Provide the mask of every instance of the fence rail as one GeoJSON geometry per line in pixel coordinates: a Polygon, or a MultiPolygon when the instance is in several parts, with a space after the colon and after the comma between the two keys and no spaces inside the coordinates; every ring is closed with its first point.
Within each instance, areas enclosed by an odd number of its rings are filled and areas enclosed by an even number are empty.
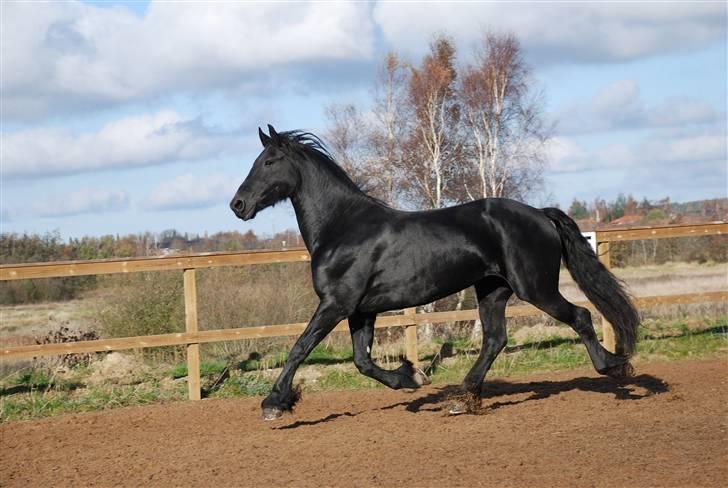
{"type": "MultiPolygon", "coordinates": [[[[256,339],[299,335],[308,323],[290,323],[273,325],[187,332],[64,343],[41,344],[8,347],[0,349],[0,359],[15,359],[83,353],[105,352],[129,349],[137,349],[166,346],[189,345],[247,339],[256,339]]],[[[375,328],[405,327],[424,324],[475,320],[479,317],[477,309],[465,310],[380,316],[375,324],[375,328]]],[[[663,304],[683,304],[728,301],[728,291],[720,291],[678,295],[666,295],[635,298],[635,304],[639,307],[648,307],[663,304]]],[[[545,313],[530,305],[517,305],[506,308],[506,317],[521,317],[541,315],[545,313]]],[[[345,319],[333,330],[339,332],[348,331],[348,323],[345,319]]],[[[594,311],[594,307],[588,302],[573,302],[594,311]]],[[[416,344],[415,340],[409,340],[408,345],[416,344]]]]}
{"type": "Polygon", "coordinates": [[[302,262],[310,261],[310,257],[305,247],[286,250],[274,251],[269,250],[238,252],[204,253],[189,255],[98,260],[37,263],[4,265],[0,266],[0,281],[42,278],[63,277],[110,274],[119,274],[135,272],[162,271],[209,268],[216,267],[279,263],[302,262]]]}
{"type": "MultiPolygon", "coordinates": [[[[23,264],[0,266],[0,281],[24,279],[78,276],[149,271],[182,270],[183,274],[185,306],[185,332],[166,334],[62,343],[4,347],[0,351],[0,358],[7,360],[45,356],[181,345],[187,345],[188,382],[189,398],[195,400],[200,398],[200,361],[199,344],[247,339],[299,335],[307,324],[299,323],[199,331],[197,323],[197,299],[195,270],[201,268],[309,261],[310,257],[304,248],[279,251],[262,251],[227,253],[210,253],[180,256],[23,264]]],[[[728,223],[716,222],[708,224],[649,227],[601,230],[596,232],[597,247],[600,260],[609,268],[609,242],[620,241],[728,234],[728,223]]],[[[478,318],[478,309],[424,313],[416,313],[415,308],[408,308],[402,314],[382,316],[376,322],[376,328],[405,327],[405,348],[407,357],[414,363],[418,362],[416,326],[427,323],[473,320],[478,318]]],[[[728,301],[728,291],[676,295],[643,297],[635,299],[637,307],[647,307],[662,304],[677,304],[728,301]]],[[[541,311],[531,305],[519,305],[506,308],[506,317],[540,315],[541,311]]],[[[614,351],[614,335],[610,325],[603,321],[604,346],[614,351]]],[[[333,330],[340,331],[349,330],[344,320],[333,330]]],[[[580,301],[579,305],[594,309],[590,303],[580,301]]]]}
{"type": "Polygon", "coordinates": [[[728,234],[728,223],[720,221],[708,223],[688,225],[643,226],[637,227],[631,227],[622,229],[616,228],[597,230],[596,233],[598,242],[609,242],[633,240],[642,240],[660,238],[693,237],[728,234]]]}

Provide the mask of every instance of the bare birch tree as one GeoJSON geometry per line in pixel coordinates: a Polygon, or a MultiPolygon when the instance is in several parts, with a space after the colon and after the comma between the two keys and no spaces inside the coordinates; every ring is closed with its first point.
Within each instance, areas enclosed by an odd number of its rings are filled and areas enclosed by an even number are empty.
{"type": "Polygon", "coordinates": [[[434,39],[428,53],[419,67],[412,65],[410,74],[407,100],[412,116],[410,120],[410,134],[404,166],[410,178],[409,195],[417,206],[428,208],[439,208],[445,205],[450,182],[456,169],[455,156],[458,150],[458,141],[456,136],[458,128],[459,110],[455,93],[456,70],[455,65],[455,49],[452,41],[448,37],[441,36],[434,39]]]}
{"type": "Polygon", "coordinates": [[[519,42],[513,34],[496,34],[488,31],[474,52],[474,63],[466,66],[461,77],[459,93],[464,113],[463,120],[469,134],[469,145],[474,176],[466,189],[470,199],[492,197],[508,197],[527,201],[530,192],[540,187],[543,177],[545,146],[550,134],[542,119],[540,94],[534,92],[529,69],[523,59],[519,42]]]}
{"type": "MultiPolygon", "coordinates": [[[[489,197],[509,197],[523,201],[532,200],[532,191],[540,189],[543,179],[545,146],[550,130],[542,121],[540,93],[536,92],[517,39],[511,34],[500,35],[486,33],[474,53],[472,64],[456,70],[456,53],[453,41],[444,35],[435,37],[426,56],[416,65],[405,63],[395,54],[387,54],[378,74],[371,111],[364,114],[349,106],[331,107],[327,113],[332,126],[327,138],[334,153],[363,188],[394,207],[403,204],[417,208],[438,208],[454,203],[489,197]]],[[[465,293],[459,293],[455,308],[460,310],[465,300],[465,293]]],[[[430,335],[433,329],[428,325],[422,329],[423,335],[430,335]]],[[[427,304],[425,310],[434,311],[434,304],[427,304]]],[[[476,324],[474,336],[481,328],[476,324]]]]}
{"type": "Polygon", "coordinates": [[[380,174],[379,188],[382,198],[387,204],[395,206],[400,197],[400,186],[404,176],[402,171],[403,151],[403,143],[406,133],[405,96],[406,98],[407,66],[395,53],[388,53],[380,66],[374,90],[373,122],[369,139],[369,143],[380,174]]]}
{"type": "Polygon", "coordinates": [[[393,53],[388,53],[380,66],[373,93],[375,99],[370,113],[362,113],[354,105],[330,105],[325,111],[330,125],[325,137],[330,149],[355,182],[369,193],[392,206],[396,206],[401,196],[401,183],[405,177],[403,161],[403,143],[406,139],[407,122],[404,114],[406,109],[405,105],[407,74],[407,66],[393,53]]]}
{"type": "Polygon", "coordinates": [[[375,181],[377,170],[371,167],[370,149],[368,139],[370,130],[360,111],[352,104],[340,105],[334,104],[326,107],[325,113],[329,123],[329,127],[324,136],[325,141],[333,156],[358,186],[376,194],[377,192],[375,181]]]}

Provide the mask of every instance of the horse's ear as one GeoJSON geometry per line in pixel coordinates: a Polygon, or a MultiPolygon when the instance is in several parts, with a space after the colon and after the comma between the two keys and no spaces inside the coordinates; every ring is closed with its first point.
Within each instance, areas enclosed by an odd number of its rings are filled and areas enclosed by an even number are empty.
{"type": "Polygon", "coordinates": [[[267,147],[271,142],[271,138],[263,132],[261,128],[259,126],[259,137],[263,147],[267,147]]]}
{"type": "Polygon", "coordinates": [[[267,126],[269,131],[270,137],[275,144],[279,145],[280,143],[280,137],[278,133],[277,133],[272,125],[268,124],[267,126]]]}

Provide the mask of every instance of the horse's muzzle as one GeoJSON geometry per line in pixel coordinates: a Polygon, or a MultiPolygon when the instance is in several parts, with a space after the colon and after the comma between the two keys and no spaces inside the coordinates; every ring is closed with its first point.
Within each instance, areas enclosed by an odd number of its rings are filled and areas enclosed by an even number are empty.
{"type": "Polygon", "coordinates": [[[230,207],[231,209],[237,217],[245,221],[252,219],[256,213],[256,205],[246,205],[246,203],[243,199],[235,197],[231,202],[230,207]]]}

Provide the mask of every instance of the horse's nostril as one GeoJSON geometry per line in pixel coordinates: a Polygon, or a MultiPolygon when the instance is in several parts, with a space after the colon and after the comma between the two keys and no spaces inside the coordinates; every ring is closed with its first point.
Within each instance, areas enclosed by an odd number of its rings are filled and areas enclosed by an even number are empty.
{"type": "Polygon", "coordinates": [[[231,207],[232,205],[233,210],[237,211],[241,211],[244,209],[245,205],[244,201],[241,199],[235,199],[232,203],[231,207]]]}

